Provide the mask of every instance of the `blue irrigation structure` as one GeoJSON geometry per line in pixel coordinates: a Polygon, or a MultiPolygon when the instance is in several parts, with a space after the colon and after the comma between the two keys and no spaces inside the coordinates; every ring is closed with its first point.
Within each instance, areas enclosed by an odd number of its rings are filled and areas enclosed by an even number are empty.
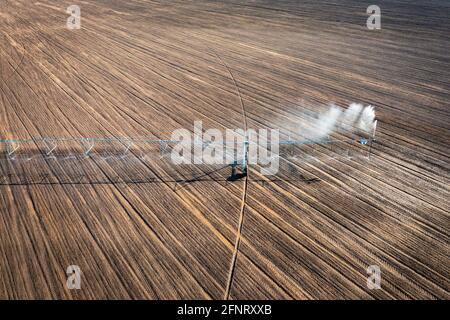
{"type": "MultiPolygon", "coordinates": [[[[82,144],[84,149],[84,155],[88,157],[90,153],[94,148],[96,143],[117,143],[123,145],[124,149],[124,154],[128,153],[131,147],[135,144],[150,144],[158,146],[161,153],[171,144],[181,144],[186,143],[181,140],[171,139],[158,139],[154,137],[142,137],[138,138],[132,137],[40,137],[36,138],[0,139],[0,145],[6,145],[6,153],[8,157],[13,157],[23,144],[45,144],[45,156],[51,156],[58,146],[58,143],[69,142],[76,142],[82,144]]],[[[369,160],[373,142],[376,140],[374,134],[371,138],[361,137],[354,139],[337,139],[333,140],[329,138],[318,140],[281,140],[278,142],[279,146],[326,145],[341,143],[357,143],[364,146],[369,145],[369,160]]],[[[233,141],[233,145],[242,149],[241,159],[234,162],[230,165],[232,169],[232,177],[241,177],[246,176],[248,168],[248,158],[249,146],[258,143],[244,139],[241,141],[233,141]],[[237,168],[242,172],[237,174],[237,168]]],[[[224,142],[206,142],[195,140],[188,143],[192,146],[200,146],[203,148],[213,145],[224,145],[224,142]]]]}

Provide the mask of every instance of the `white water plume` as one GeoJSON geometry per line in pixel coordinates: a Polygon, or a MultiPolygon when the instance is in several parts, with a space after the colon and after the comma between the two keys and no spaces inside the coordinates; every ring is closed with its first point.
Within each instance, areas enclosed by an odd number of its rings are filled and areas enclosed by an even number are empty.
{"type": "Polygon", "coordinates": [[[349,134],[358,133],[368,134],[368,135],[373,133],[375,128],[375,109],[371,106],[364,107],[362,104],[353,103],[346,109],[344,109],[335,105],[331,105],[329,109],[325,112],[320,114],[317,119],[310,123],[310,127],[305,131],[300,133],[308,139],[315,141],[320,140],[332,134],[337,131],[344,131],[349,134]]]}
{"type": "Polygon", "coordinates": [[[355,103],[352,103],[345,111],[343,117],[342,116],[341,127],[345,130],[352,130],[352,128],[357,120],[363,109],[363,105],[355,103]]]}
{"type": "Polygon", "coordinates": [[[371,133],[372,132],[374,128],[375,118],[375,111],[373,107],[371,106],[367,106],[363,111],[359,120],[358,127],[361,130],[367,133],[371,133]]]}
{"type": "Polygon", "coordinates": [[[340,117],[342,113],[342,109],[334,105],[332,105],[329,110],[324,113],[320,114],[318,119],[312,123],[312,127],[307,131],[306,135],[307,139],[314,140],[319,140],[324,138],[332,132],[336,126],[337,122],[340,117]]]}

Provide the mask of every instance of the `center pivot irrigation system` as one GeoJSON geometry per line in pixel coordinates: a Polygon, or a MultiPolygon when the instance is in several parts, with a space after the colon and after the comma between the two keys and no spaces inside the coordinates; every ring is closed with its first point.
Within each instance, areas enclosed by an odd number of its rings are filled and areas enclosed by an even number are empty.
{"type": "MultiPolygon", "coordinates": [[[[0,140],[0,145],[5,155],[7,160],[16,161],[20,160],[25,161],[30,161],[37,156],[41,156],[48,159],[78,159],[80,160],[90,158],[95,151],[95,147],[100,144],[103,146],[108,145],[115,145],[114,150],[119,150],[119,152],[104,158],[119,157],[123,159],[131,152],[131,148],[136,145],[144,146],[149,145],[153,146],[152,151],[145,152],[141,150],[139,154],[133,153],[134,156],[143,160],[150,154],[160,153],[159,158],[161,159],[170,152],[172,145],[186,143],[181,140],[167,139],[143,138],[119,137],[104,137],[90,138],[86,137],[74,138],[49,137],[47,138],[9,139],[0,140]],[[68,154],[62,154],[58,151],[60,146],[65,143],[76,143],[78,147],[76,153],[72,152],[68,154]],[[26,146],[35,146],[35,150],[34,154],[28,154],[26,146]],[[22,151],[23,156],[19,156],[22,151]]],[[[372,151],[372,146],[375,141],[376,125],[373,134],[369,137],[360,136],[350,139],[333,139],[329,138],[318,141],[310,140],[296,140],[288,139],[278,141],[279,148],[285,147],[292,148],[289,153],[292,157],[292,149],[296,147],[320,145],[332,145],[340,143],[351,145],[357,144],[361,146],[367,146],[368,150],[367,156],[369,159],[372,151]]],[[[235,180],[246,176],[249,164],[249,149],[250,145],[259,145],[255,142],[246,138],[241,141],[236,142],[234,146],[240,157],[228,164],[231,169],[231,173],[230,180],[235,180]]],[[[216,145],[224,146],[223,142],[219,143],[213,142],[192,141],[191,146],[201,146],[202,150],[209,146],[216,145]]],[[[282,158],[286,155],[282,152],[271,157],[276,157],[282,158]]]]}

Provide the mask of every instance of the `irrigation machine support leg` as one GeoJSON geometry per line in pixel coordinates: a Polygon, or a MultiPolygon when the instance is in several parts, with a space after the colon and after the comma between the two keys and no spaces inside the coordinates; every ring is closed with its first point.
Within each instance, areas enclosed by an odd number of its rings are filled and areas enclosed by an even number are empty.
{"type": "Polygon", "coordinates": [[[6,146],[7,151],[7,155],[10,157],[16,152],[19,147],[20,146],[15,146],[12,144],[7,144],[7,148],[6,146]]]}
{"type": "Polygon", "coordinates": [[[87,149],[84,153],[85,156],[88,157],[90,152],[91,152],[94,147],[95,143],[92,142],[92,143],[86,145],[87,149]]]}
{"type": "Polygon", "coordinates": [[[378,120],[377,119],[374,123],[374,125],[372,137],[370,140],[369,151],[369,155],[368,157],[369,161],[370,161],[372,149],[373,142],[377,141],[375,140],[377,127],[378,120]]]}
{"type": "Polygon", "coordinates": [[[56,141],[48,140],[44,140],[44,142],[47,148],[47,151],[46,156],[50,156],[57,147],[57,143],[56,141]]]}

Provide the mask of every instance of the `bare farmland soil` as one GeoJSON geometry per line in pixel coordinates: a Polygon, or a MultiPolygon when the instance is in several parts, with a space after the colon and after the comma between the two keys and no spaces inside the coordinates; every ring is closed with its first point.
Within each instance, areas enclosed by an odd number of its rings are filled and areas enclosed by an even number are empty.
{"type": "MultiPolygon", "coordinates": [[[[0,299],[52,299],[167,299],[186,298],[209,299],[239,299],[450,298],[449,230],[450,226],[450,52],[450,4],[445,1],[378,1],[382,11],[382,30],[367,30],[366,5],[359,1],[126,1],[110,0],[80,1],[82,29],[70,31],[66,27],[68,1],[0,0],[0,138],[142,136],[163,137],[178,128],[192,128],[194,121],[202,120],[204,128],[282,128],[284,133],[296,134],[310,120],[309,115],[322,111],[332,102],[344,107],[353,102],[375,105],[380,126],[371,159],[318,157],[315,161],[285,160],[276,180],[261,174],[258,167],[251,167],[247,180],[226,181],[229,168],[201,166],[174,166],[163,159],[141,159],[138,148],[132,148],[125,159],[101,160],[94,157],[81,161],[58,161],[47,157],[29,162],[9,160],[1,149],[0,169],[0,299]],[[77,264],[82,270],[81,290],[68,290],[66,268],[77,264]],[[367,267],[377,264],[382,272],[381,290],[367,289],[367,267]],[[31,183],[26,177],[43,175],[47,177],[31,183]]],[[[329,149],[309,147],[316,155],[327,155],[329,149]]],[[[41,146],[30,145],[29,150],[39,150],[41,146]]]]}

